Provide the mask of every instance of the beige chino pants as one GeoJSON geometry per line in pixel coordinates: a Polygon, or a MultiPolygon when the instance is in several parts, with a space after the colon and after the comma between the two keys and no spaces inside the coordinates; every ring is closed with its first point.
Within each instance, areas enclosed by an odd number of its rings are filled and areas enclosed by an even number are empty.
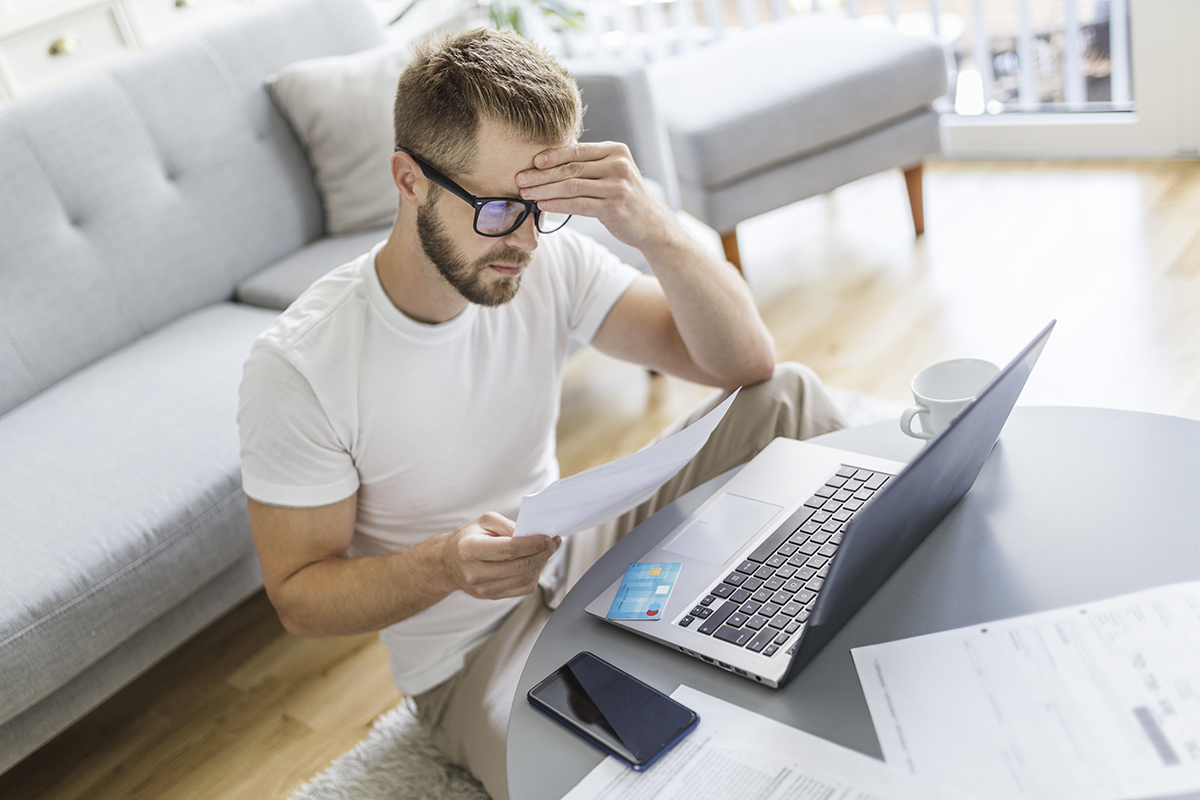
{"type": "MultiPolygon", "coordinates": [[[[445,757],[471,772],[495,800],[507,800],[506,739],[510,711],[524,664],[549,616],[567,591],[608,548],[649,516],[693,488],[737,465],[747,462],[777,436],[804,439],[842,428],[847,424],[813,372],[800,364],[779,364],[772,379],[743,389],[709,440],[692,461],[640,506],[603,525],[575,534],[564,540],[566,573],[556,586],[544,585],[516,606],[493,635],[466,656],[464,667],[447,681],[414,698],[420,719],[445,757]]],[[[663,439],[702,417],[729,395],[719,392],[663,431],[658,438],[663,439]]]]}

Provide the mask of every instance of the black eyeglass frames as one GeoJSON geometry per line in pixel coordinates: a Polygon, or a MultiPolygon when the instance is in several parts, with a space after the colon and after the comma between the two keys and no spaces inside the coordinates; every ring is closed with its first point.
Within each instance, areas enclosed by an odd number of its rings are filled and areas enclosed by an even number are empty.
{"type": "Polygon", "coordinates": [[[572,215],[541,210],[535,201],[501,197],[478,197],[471,194],[444,174],[404,147],[396,147],[394,152],[403,152],[412,157],[427,178],[474,207],[475,211],[473,224],[476,233],[488,237],[502,237],[515,231],[532,212],[536,229],[542,233],[551,233],[563,227],[572,215]]]}

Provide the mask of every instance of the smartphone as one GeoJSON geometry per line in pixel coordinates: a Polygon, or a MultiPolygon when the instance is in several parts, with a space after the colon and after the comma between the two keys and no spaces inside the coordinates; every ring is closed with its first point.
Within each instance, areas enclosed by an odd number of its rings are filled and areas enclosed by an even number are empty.
{"type": "Polygon", "coordinates": [[[599,748],[625,762],[635,770],[645,769],[695,728],[699,720],[697,714],[664,694],[589,652],[580,653],[528,692],[528,699],[533,706],[572,730],[599,748]]]}

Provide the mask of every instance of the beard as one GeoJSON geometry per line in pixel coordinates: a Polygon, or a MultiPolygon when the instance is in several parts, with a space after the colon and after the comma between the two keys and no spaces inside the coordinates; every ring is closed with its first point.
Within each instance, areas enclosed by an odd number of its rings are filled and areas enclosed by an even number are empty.
{"type": "Polygon", "coordinates": [[[533,258],[531,253],[501,245],[470,264],[459,252],[446,233],[441,220],[435,213],[436,197],[432,199],[417,211],[417,230],[422,250],[444,279],[469,302],[484,306],[498,306],[508,302],[514,298],[520,286],[521,276],[503,276],[490,284],[483,278],[491,263],[526,265],[533,258]]]}

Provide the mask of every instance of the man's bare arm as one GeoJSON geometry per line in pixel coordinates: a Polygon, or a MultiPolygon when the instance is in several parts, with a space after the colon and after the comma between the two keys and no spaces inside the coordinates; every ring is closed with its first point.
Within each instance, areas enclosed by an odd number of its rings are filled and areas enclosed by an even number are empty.
{"type": "Polygon", "coordinates": [[[300,636],[346,635],[378,630],[412,616],[458,590],[487,600],[526,595],[534,590],[543,566],[562,541],[544,536],[512,537],[513,523],[498,514],[486,514],[452,532],[437,535],[407,551],[384,557],[348,558],[346,554],[355,528],[357,494],[337,503],[317,508],[284,508],[248,500],[251,527],[262,568],[266,590],[286,630],[300,636]]]}
{"type": "Polygon", "coordinates": [[[733,268],[700,246],[683,228],[673,212],[651,196],[625,145],[618,143],[580,143],[543,151],[535,159],[536,168],[517,175],[523,198],[537,200],[542,209],[595,217],[618,239],[641,250],[656,277],[638,279],[615,305],[594,340],[595,347],[608,354],[695,381],[729,388],[770,378],[775,359],[772,339],[758,314],[748,287],[733,268]]]}

